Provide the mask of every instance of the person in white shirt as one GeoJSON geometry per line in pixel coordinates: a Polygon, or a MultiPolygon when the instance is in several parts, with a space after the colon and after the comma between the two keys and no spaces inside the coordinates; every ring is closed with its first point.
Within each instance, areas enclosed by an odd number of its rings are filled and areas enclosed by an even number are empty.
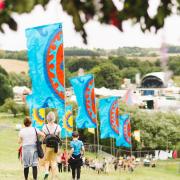
{"type": "Polygon", "coordinates": [[[44,179],[48,179],[49,173],[49,167],[51,167],[52,173],[52,178],[54,179],[57,173],[57,161],[56,163],[58,148],[58,144],[60,140],[59,138],[61,130],[60,126],[59,125],[55,123],[55,115],[52,111],[48,113],[47,118],[48,124],[45,124],[42,129],[42,130],[45,135],[44,144],[45,142],[45,155],[44,159],[45,163],[45,174],[44,179]]]}
{"type": "Polygon", "coordinates": [[[20,130],[19,134],[19,138],[18,143],[22,145],[22,157],[24,168],[24,174],[25,180],[29,179],[28,178],[29,171],[29,167],[32,167],[33,177],[34,180],[37,180],[37,173],[38,157],[36,143],[37,140],[36,131],[38,135],[44,136],[44,134],[37,129],[33,128],[31,125],[31,121],[29,117],[26,117],[24,120],[24,125],[25,127],[20,130]]]}

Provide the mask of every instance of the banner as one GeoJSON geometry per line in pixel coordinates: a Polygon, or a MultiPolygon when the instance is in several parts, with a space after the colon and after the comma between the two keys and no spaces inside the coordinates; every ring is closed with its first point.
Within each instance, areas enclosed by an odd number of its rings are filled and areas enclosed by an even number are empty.
{"type": "Polygon", "coordinates": [[[61,133],[61,137],[64,138],[68,137],[72,137],[73,127],[73,120],[72,107],[73,106],[70,105],[66,106],[65,114],[63,120],[63,124],[61,133]]]}
{"type": "Polygon", "coordinates": [[[97,119],[96,112],[96,107],[94,89],[94,80],[93,75],[89,74],[84,76],[74,77],[70,79],[70,82],[74,90],[74,92],[76,96],[78,107],[78,114],[76,118],[76,124],[77,128],[96,128],[97,119]]]}
{"type": "Polygon", "coordinates": [[[140,142],[140,130],[135,130],[133,134],[134,135],[134,139],[139,142],[140,142]]]}
{"type": "Polygon", "coordinates": [[[116,146],[121,146],[130,148],[131,146],[131,131],[130,118],[128,114],[124,114],[120,116],[119,117],[119,123],[120,121],[119,130],[119,135],[116,139],[116,146]]]}
{"type": "Polygon", "coordinates": [[[40,130],[41,130],[45,122],[45,109],[43,108],[39,109],[33,109],[32,116],[32,126],[38,128],[40,130]]]}
{"type": "Polygon", "coordinates": [[[99,107],[100,125],[100,137],[101,139],[106,138],[116,138],[119,134],[119,121],[118,116],[119,118],[118,102],[118,98],[116,97],[108,97],[110,98],[101,99],[99,102],[99,107]]]}
{"type": "Polygon", "coordinates": [[[61,113],[64,114],[64,101],[65,97],[64,78],[64,62],[63,41],[62,26],[61,23],[47,25],[26,29],[26,33],[28,53],[30,77],[32,81],[32,94],[27,97],[27,103],[32,107],[32,103],[34,108],[45,108],[47,107],[52,108],[56,108],[60,109],[61,113]]]}

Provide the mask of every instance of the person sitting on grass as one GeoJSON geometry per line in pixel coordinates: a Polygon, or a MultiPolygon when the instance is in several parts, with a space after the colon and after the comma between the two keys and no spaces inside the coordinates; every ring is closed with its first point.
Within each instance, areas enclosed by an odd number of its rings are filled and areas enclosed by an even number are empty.
{"type": "Polygon", "coordinates": [[[82,160],[82,155],[84,155],[85,151],[84,146],[82,141],[78,140],[79,136],[78,131],[77,133],[76,131],[72,133],[73,140],[70,143],[71,151],[70,149],[69,159],[68,161],[71,167],[72,171],[72,179],[75,180],[76,175],[77,173],[77,180],[79,180],[80,179],[81,167],[83,163],[82,160]]]}

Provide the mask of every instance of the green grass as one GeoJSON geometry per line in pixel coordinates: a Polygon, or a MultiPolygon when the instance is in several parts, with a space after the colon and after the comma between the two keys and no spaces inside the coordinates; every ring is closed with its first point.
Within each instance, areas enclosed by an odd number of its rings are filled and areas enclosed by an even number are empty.
{"type": "Polygon", "coordinates": [[[180,76],[174,76],[173,79],[176,85],[179,86],[180,86],[180,76]]]}
{"type": "MultiPolygon", "coordinates": [[[[0,115],[0,180],[23,180],[23,168],[21,164],[17,158],[17,151],[18,147],[17,140],[18,133],[15,129],[15,124],[22,121],[22,117],[14,118],[4,118],[0,115]]],[[[177,173],[178,161],[171,160],[167,161],[158,161],[157,168],[140,167],[136,168],[133,173],[125,172],[115,172],[112,167],[110,167],[111,171],[109,174],[103,174],[98,175],[95,171],[87,169],[82,169],[82,180],[138,180],[176,180],[180,179],[180,174],[177,173]]],[[[63,173],[58,175],[58,179],[67,180],[71,179],[71,173],[63,173]]],[[[39,170],[39,176],[38,180],[43,179],[43,170],[39,170]]],[[[90,153],[86,153],[87,156],[95,157],[95,154],[90,153]]],[[[31,176],[31,170],[30,172],[30,178],[31,176]]]]}

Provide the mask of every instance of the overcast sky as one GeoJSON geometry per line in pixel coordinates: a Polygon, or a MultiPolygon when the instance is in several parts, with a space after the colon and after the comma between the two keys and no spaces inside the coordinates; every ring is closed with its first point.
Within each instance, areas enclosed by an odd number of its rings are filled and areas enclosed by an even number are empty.
{"type": "MultiPolygon", "coordinates": [[[[72,18],[63,11],[61,6],[58,2],[58,0],[53,0],[48,4],[46,12],[41,6],[36,6],[32,12],[28,14],[19,15],[17,14],[12,14],[18,23],[18,31],[11,31],[6,24],[3,26],[5,34],[0,33],[0,49],[15,50],[19,50],[26,49],[25,28],[31,27],[58,22],[63,22],[64,44],[65,47],[71,47],[73,46],[89,48],[100,48],[111,49],[126,46],[151,47],[160,47],[163,40],[164,41],[169,44],[176,45],[180,45],[180,29],[179,31],[180,23],[180,16],[174,15],[166,19],[165,25],[163,29],[156,34],[152,33],[142,33],[140,29],[139,25],[133,25],[130,21],[123,23],[124,32],[120,32],[117,28],[109,25],[103,25],[98,22],[94,20],[91,21],[84,26],[86,30],[88,35],[88,44],[86,47],[83,43],[81,36],[74,30],[74,26],[72,22],[72,18]]],[[[149,13],[153,15],[156,11],[157,5],[158,0],[156,1],[151,0],[152,4],[151,9],[149,9],[149,13]]]]}

